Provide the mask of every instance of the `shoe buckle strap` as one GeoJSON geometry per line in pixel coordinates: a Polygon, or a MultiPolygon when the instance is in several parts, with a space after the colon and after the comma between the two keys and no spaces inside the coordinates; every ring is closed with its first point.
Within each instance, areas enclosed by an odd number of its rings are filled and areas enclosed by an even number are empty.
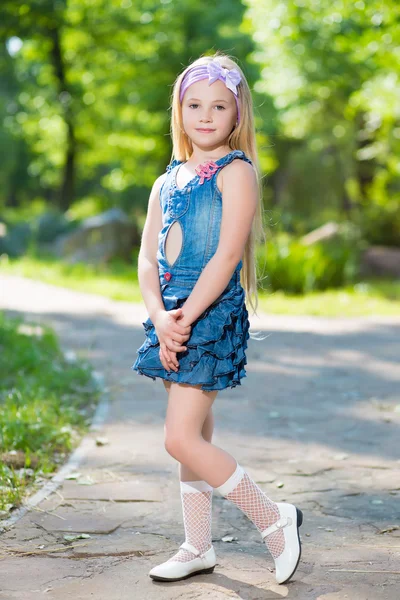
{"type": "Polygon", "coordinates": [[[280,517],[275,523],[266,529],[261,533],[262,539],[263,539],[267,536],[287,526],[292,524],[292,519],[289,517],[280,517]]]}
{"type": "Polygon", "coordinates": [[[196,556],[199,556],[200,554],[200,553],[194,546],[189,543],[185,541],[181,544],[180,548],[182,548],[190,552],[196,556]]]}

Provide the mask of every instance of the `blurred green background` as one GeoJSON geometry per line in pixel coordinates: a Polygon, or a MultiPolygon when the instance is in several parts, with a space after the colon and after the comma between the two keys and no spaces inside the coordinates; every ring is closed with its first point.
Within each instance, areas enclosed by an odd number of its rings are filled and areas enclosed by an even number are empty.
{"type": "Polygon", "coordinates": [[[137,284],[136,261],[150,188],[168,164],[172,152],[169,135],[170,95],[176,75],[198,56],[220,50],[236,57],[252,88],[263,183],[266,244],[258,249],[261,307],[269,311],[322,314],[400,314],[400,7],[395,0],[377,1],[260,0],[205,2],[194,0],[40,0],[17,3],[5,0],[1,6],[0,173],[0,241],[1,269],[127,300],[141,300],[137,284]],[[54,242],[81,229],[86,219],[116,208],[125,213],[130,233],[128,251],[105,253],[90,261],[82,254],[67,255],[54,242]],[[307,239],[303,236],[328,223],[329,234],[307,239]]]}

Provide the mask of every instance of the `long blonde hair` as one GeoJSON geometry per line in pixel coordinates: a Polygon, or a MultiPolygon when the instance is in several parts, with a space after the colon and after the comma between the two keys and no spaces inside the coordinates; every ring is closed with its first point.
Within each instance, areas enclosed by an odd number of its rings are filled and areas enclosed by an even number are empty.
{"type": "Polygon", "coordinates": [[[219,62],[222,67],[229,69],[235,68],[240,72],[242,79],[237,88],[240,113],[240,122],[233,130],[228,139],[228,145],[233,150],[241,150],[251,159],[256,174],[258,186],[258,203],[250,234],[246,243],[243,258],[243,266],[241,272],[241,283],[246,293],[247,299],[255,314],[258,304],[258,292],[257,287],[258,281],[256,265],[256,245],[265,240],[265,233],[263,228],[262,211],[262,197],[260,179],[260,171],[256,143],[252,98],[249,86],[242,71],[236,62],[227,55],[218,52],[211,56],[202,56],[190,64],[177,78],[174,83],[171,100],[171,134],[173,149],[171,160],[187,161],[193,152],[192,142],[183,130],[182,110],[179,98],[181,83],[187,71],[196,65],[204,65],[214,60],[219,62]]]}

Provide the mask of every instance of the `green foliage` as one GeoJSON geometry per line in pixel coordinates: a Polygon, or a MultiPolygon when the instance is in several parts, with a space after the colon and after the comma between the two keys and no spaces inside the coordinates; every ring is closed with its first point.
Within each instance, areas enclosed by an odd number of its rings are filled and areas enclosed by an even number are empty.
{"type": "Polygon", "coordinates": [[[5,215],[4,222],[7,227],[7,231],[6,235],[0,238],[0,255],[5,254],[12,258],[18,257],[24,255],[31,248],[37,247],[38,244],[48,244],[52,242],[60,235],[73,230],[80,222],[68,213],[63,213],[55,208],[49,208],[38,203],[42,210],[33,210],[23,207],[20,211],[16,209],[9,209],[5,211],[5,215]]]}
{"type": "MultiPolygon", "coordinates": [[[[98,396],[98,392],[92,378],[89,366],[83,361],[71,364],[66,361],[53,332],[42,326],[26,323],[20,319],[7,318],[0,312],[0,454],[21,451],[25,456],[25,467],[29,467],[33,456],[35,459],[35,473],[52,471],[56,465],[57,455],[62,455],[71,449],[84,430],[98,396]]],[[[19,488],[16,482],[22,485],[22,479],[15,476],[12,466],[3,465],[0,474],[0,509],[10,503],[15,504],[19,496],[19,488]]]]}
{"type": "MultiPolygon", "coordinates": [[[[235,52],[242,61],[255,46],[250,35],[239,30],[245,8],[240,1],[223,0],[206,11],[201,0],[163,2],[104,0],[75,0],[53,3],[48,0],[32,0],[21,6],[11,0],[5,0],[2,4],[0,35],[7,43],[8,50],[0,60],[7,67],[7,83],[12,83],[14,90],[0,112],[10,144],[23,140],[29,150],[24,165],[24,183],[34,187],[38,194],[45,193],[50,202],[67,209],[72,201],[90,194],[133,211],[138,206],[143,210],[147,204],[149,189],[169,161],[171,149],[168,137],[170,94],[176,75],[190,61],[202,54],[218,49],[235,52]],[[23,41],[19,49],[15,38],[23,41]],[[63,203],[67,193],[68,204],[63,203]]],[[[258,69],[249,65],[250,81],[255,79],[258,69]]],[[[18,187],[14,192],[21,197],[21,192],[18,187]]],[[[0,196],[0,205],[6,201],[0,196]]]]}
{"type": "Polygon", "coordinates": [[[285,235],[281,235],[265,243],[263,247],[259,248],[257,256],[260,274],[263,280],[261,284],[263,289],[268,291],[283,290],[290,294],[305,294],[312,291],[338,287],[345,285],[355,280],[358,269],[359,252],[353,244],[345,240],[337,240],[306,246],[299,241],[291,239],[285,235]]]}
{"type": "MultiPolygon", "coordinates": [[[[118,204],[142,224],[152,182],[164,169],[170,157],[169,123],[170,90],[178,72],[197,56],[219,50],[234,54],[247,75],[252,90],[264,187],[264,205],[276,215],[283,230],[299,236],[328,220],[351,221],[359,226],[368,243],[398,245],[400,238],[400,129],[399,125],[400,69],[400,4],[394,0],[362,0],[354,2],[311,0],[223,0],[205,9],[201,0],[163,2],[104,0],[73,0],[54,3],[49,0],[32,0],[22,4],[3,0],[0,34],[5,43],[0,52],[0,118],[4,127],[0,128],[0,205],[26,213],[33,198],[41,197],[46,204],[68,208],[67,217],[75,221],[118,204]]],[[[49,224],[42,237],[50,241],[58,229],[49,224]]],[[[305,289],[321,278],[315,265],[305,289]]],[[[16,239],[9,253],[17,257],[22,247],[16,239]]]]}
{"type": "MultiPolygon", "coordinates": [[[[246,0],[249,10],[246,16],[247,28],[253,31],[258,47],[253,57],[261,69],[261,78],[256,85],[256,91],[272,98],[274,107],[262,116],[271,134],[270,152],[278,158],[278,168],[270,177],[273,189],[270,206],[293,213],[297,219],[320,218],[322,223],[327,210],[336,211],[336,221],[343,215],[367,226],[363,230],[373,243],[392,243],[393,237],[390,229],[383,226],[372,235],[374,207],[396,204],[395,208],[400,214],[400,137],[399,118],[400,79],[399,30],[400,4],[394,0],[383,3],[379,0],[353,2],[313,0],[246,0]]],[[[399,245],[400,229],[393,231],[399,245]]]]}
{"type": "Polygon", "coordinates": [[[2,220],[10,227],[14,226],[20,223],[31,222],[36,221],[38,217],[45,213],[49,210],[47,202],[42,197],[36,197],[29,202],[23,203],[17,207],[6,206],[2,210],[2,220]]]}
{"type": "Polygon", "coordinates": [[[74,228],[75,224],[73,221],[68,220],[64,214],[60,211],[54,209],[41,215],[37,220],[35,225],[36,233],[36,241],[40,243],[48,243],[52,242],[60,235],[69,231],[74,228]]]}
{"type": "Polygon", "coordinates": [[[398,247],[400,244],[400,206],[398,201],[394,198],[389,202],[382,205],[374,203],[369,205],[359,217],[361,231],[365,240],[372,244],[398,247]]]}
{"type": "Polygon", "coordinates": [[[24,488],[29,485],[29,477],[25,475],[25,471],[17,471],[13,468],[0,462],[0,517],[5,517],[10,509],[15,506],[16,507],[22,503],[24,488]]]}
{"type": "Polygon", "coordinates": [[[86,196],[72,203],[65,216],[69,219],[79,221],[98,215],[98,214],[111,208],[110,203],[103,198],[98,196],[86,196]]]}
{"type": "Polygon", "coordinates": [[[32,231],[31,226],[27,223],[17,223],[11,230],[7,231],[6,235],[0,238],[0,254],[6,254],[12,257],[17,257],[23,255],[28,248],[30,240],[32,239],[32,231]]]}

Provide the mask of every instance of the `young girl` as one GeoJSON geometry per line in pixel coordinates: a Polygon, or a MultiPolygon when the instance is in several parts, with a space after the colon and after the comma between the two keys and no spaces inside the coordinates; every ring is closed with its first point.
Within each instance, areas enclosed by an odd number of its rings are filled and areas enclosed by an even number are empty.
{"type": "Polygon", "coordinates": [[[272,502],[230,454],[212,444],[213,424],[212,406],[219,391],[237,386],[246,375],[246,347],[250,335],[245,295],[255,294],[254,312],[257,306],[257,281],[254,256],[255,245],[262,231],[262,214],[251,93],[241,69],[227,56],[218,53],[195,61],[178,76],[173,89],[171,124],[174,160],[154,183],[150,197],[138,261],[139,284],[149,317],[143,324],[146,336],[132,368],[142,375],[161,378],[168,394],[165,428],[165,448],[179,462],[185,541],[175,555],[148,573],[153,580],[176,581],[196,574],[213,572],[216,562],[211,533],[212,495],[214,488],[231,501],[255,524],[274,559],[277,583],[285,583],[295,572],[300,558],[301,547],[298,529],[302,522],[302,512],[292,504],[272,502]]]}

